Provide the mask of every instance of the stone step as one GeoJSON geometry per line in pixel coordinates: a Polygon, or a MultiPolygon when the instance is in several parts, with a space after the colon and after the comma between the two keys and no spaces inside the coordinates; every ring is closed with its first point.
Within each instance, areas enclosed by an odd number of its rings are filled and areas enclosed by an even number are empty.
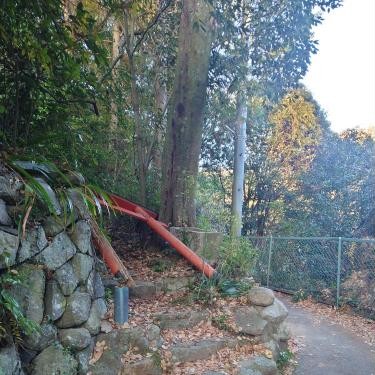
{"type": "Polygon", "coordinates": [[[238,341],[234,338],[228,337],[230,338],[210,339],[206,339],[196,342],[190,342],[173,345],[170,350],[172,354],[171,361],[172,359],[172,363],[176,363],[193,362],[210,358],[214,354],[218,351],[225,348],[233,348],[237,345],[238,341]]]}
{"type": "Polygon", "coordinates": [[[135,285],[129,288],[130,297],[137,298],[151,298],[159,293],[164,292],[175,292],[179,290],[183,290],[187,289],[194,279],[194,277],[166,277],[168,278],[163,278],[153,281],[135,280],[135,285]]]}
{"type": "Polygon", "coordinates": [[[183,311],[172,311],[156,314],[154,317],[154,323],[159,326],[161,330],[168,329],[182,329],[191,328],[196,326],[203,321],[206,321],[210,319],[209,311],[205,310],[196,310],[198,311],[190,310],[185,310],[183,311]]]}

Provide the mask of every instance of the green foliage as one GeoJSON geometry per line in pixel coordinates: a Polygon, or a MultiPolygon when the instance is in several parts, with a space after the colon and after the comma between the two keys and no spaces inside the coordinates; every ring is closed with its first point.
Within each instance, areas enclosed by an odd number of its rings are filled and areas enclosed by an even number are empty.
{"type": "Polygon", "coordinates": [[[218,271],[223,278],[239,278],[249,276],[252,274],[258,254],[256,250],[248,240],[244,237],[238,238],[226,237],[220,247],[218,271]]]}
{"type": "Polygon", "coordinates": [[[107,304],[108,305],[113,302],[114,297],[113,296],[113,292],[112,288],[105,288],[105,297],[104,297],[107,304]]]}
{"type": "Polygon", "coordinates": [[[293,294],[292,299],[293,302],[299,302],[307,299],[308,297],[308,296],[307,292],[302,289],[299,289],[293,294]]]}
{"type": "Polygon", "coordinates": [[[33,321],[25,317],[18,303],[14,298],[9,291],[10,287],[17,285],[25,287],[25,281],[17,271],[13,269],[9,269],[0,275],[0,343],[7,339],[7,335],[12,335],[17,344],[22,342],[21,334],[30,335],[39,330],[39,326],[33,321]]]}
{"type": "Polygon", "coordinates": [[[86,210],[94,218],[98,218],[102,221],[102,205],[104,205],[109,213],[111,208],[111,200],[107,193],[99,187],[91,184],[76,184],[71,180],[75,173],[71,171],[62,171],[54,164],[45,160],[41,163],[15,160],[7,162],[9,166],[19,173],[22,178],[25,185],[24,204],[24,209],[19,222],[19,230],[25,230],[25,226],[35,202],[40,203],[47,211],[47,213],[53,215],[57,220],[61,220],[64,223],[73,222],[74,213],[76,209],[80,215],[82,210],[86,210]],[[77,196],[85,207],[78,207],[77,196]],[[59,202],[55,202],[53,197],[54,193],[59,202]],[[43,180],[39,179],[38,175],[43,177],[43,180]],[[48,182],[47,186],[44,180],[48,182]]]}
{"type": "Polygon", "coordinates": [[[151,269],[155,272],[161,273],[171,269],[172,265],[172,263],[170,260],[166,259],[155,259],[157,260],[153,260],[151,264],[149,265],[151,269]]]}
{"type": "Polygon", "coordinates": [[[284,368],[293,360],[294,356],[293,352],[292,352],[288,349],[284,351],[281,351],[277,360],[277,367],[281,370],[284,368]]]}
{"type": "Polygon", "coordinates": [[[213,317],[212,320],[212,325],[222,330],[228,331],[230,328],[228,324],[228,319],[229,319],[228,315],[224,314],[221,314],[221,315],[213,317]]]}

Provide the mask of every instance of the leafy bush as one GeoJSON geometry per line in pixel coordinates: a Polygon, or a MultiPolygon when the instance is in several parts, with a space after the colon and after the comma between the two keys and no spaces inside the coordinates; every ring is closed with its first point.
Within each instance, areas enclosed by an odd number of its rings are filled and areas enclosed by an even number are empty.
{"type": "Polygon", "coordinates": [[[226,237],[223,242],[220,248],[218,272],[225,278],[238,278],[250,276],[253,271],[258,254],[256,250],[248,240],[242,237],[238,238],[226,237]]]}

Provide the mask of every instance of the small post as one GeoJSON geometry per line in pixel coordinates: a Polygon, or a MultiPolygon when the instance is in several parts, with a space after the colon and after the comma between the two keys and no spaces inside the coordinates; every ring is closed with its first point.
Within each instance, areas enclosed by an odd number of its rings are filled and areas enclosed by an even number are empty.
{"type": "Polygon", "coordinates": [[[339,308],[340,292],[341,274],[341,266],[342,248],[342,237],[339,237],[338,240],[338,248],[337,267],[337,284],[336,303],[336,307],[339,308]]]}
{"type": "Polygon", "coordinates": [[[115,287],[114,290],[114,318],[115,322],[119,324],[123,324],[127,322],[128,320],[128,312],[129,292],[129,288],[127,287],[115,287]]]}
{"type": "Polygon", "coordinates": [[[272,249],[273,245],[273,238],[271,233],[270,238],[269,249],[268,260],[267,277],[267,287],[269,287],[270,272],[271,266],[272,249]]]}

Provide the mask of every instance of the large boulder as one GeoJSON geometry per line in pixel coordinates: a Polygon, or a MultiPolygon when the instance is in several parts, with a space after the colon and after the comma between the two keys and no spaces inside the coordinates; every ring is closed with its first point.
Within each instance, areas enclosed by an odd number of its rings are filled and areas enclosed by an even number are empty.
{"type": "Polygon", "coordinates": [[[60,267],[75,255],[76,251],[75,245],[72,242],[66,233],[62,232],[55,237],[50,245],[35,257],[35,260],[39,263],[45,264],[47,268],[51,270],[55,270],[60,267]]]}
{"type": "Polygon", "coordinates": [[[88,330],[84,328],[72,328],[68,329],[61,329],[59,332],[59,339],[62,345],[67,348],[71,350],[76,351],[82,350],[88,347],[91,343],[91,336],[88,330]]]}
{"type": "Polygon", "coordinates": [[[274,301],[275,297],[273,291],[267,288],[261,287],[254,287],[249,291],[248,298],[249,302],[253,305],[266,307],[267,306],[271,305],[274,301]]]}
{"type": "Polygon", "coordinates": [[[98,310],[98,306],[96,303],[92,303],[88,319],[87,320],[84,325],[85,328],[89,331],[91,335],[95,335],[99,333],[100,332],[101,320],[101,311],[98,310]]]}
{"type": "Polygon", "coordinates": [[[79,253],[76,253],[71,261],[71,262],[74,272],[75,273],[80,284],[83,285],[85,284],[91,271],[93,268],[93,259],[91,256],[79,253]]]}
{"type": "Polygon", "coordinates": [[[75,292],[67,298],[67,302],[65,311],[61,318],[57,323],[58,328],[67,328],[76,327],[87,321],[89,317],[91,305],[91,298],[89,294],[79,292],[75,292]]]}
{"type": "Polygon", "coordinates": [[[40,326],[40,330],[34,332],[30,335],[25,337],[22,344],[28,349],[33,350],[38,352],[41,351],[56,341],[57,337],[57,328],[52,324],[43,324],[40,326]]]}
{"type": "Polygon", "coordinates": [[[78,362],[78,374],[81,375],[87,375],[89,372],[89,361],[90,361],[95,344],[94,340],[91,340],[91,341],[90,345],[86,348],[80,351],[78,351],[75,355],[75,357],[78,362]]]}
{"type": "Polygon", "coordinates": [[[23,186],[23,184],[19,176],[13,172],[7,171],[2,165],[0,168],[1,173],[0,176],[0,198],[4,200],[9,203],[14,203],[20,201],[20,192],[23,186]]]}
{"type": "Polygon", "coordinates": [[[7,204],[3,201],[5,200],[0,199],[0,223],[1,225],[10,226],[14,223],[13,222],[8,213],[6,205],[7,204]]]}
{"type": "Polygon", "coordinates": [[[56,270],[54,274],[54,278],[57,280],[64,295],[67,296],[71,295],[78,285],[78,279],[74,271],[72,264],[68,262],[56,270]]]}
{"type": "Polygon", "coordinates": [[[27,231],[24,239],[21,239],[21,245],[18,252],[17,258],[17,262],[20,263],[34,256],[39,253],[45,248],[47,247],[48,243],[43,227],[39,226],[27,231]]]}
{"type": "Polygon", "coordinates": [[[11,345],[0,348],[0,374],[8,375],[23,375],[24,373],[21,367],[21,363],[18,354],[14,345],[11,345]]]}
{"type": "Polygon", "coordinates": [[[45,299],[45,314],[50,319],[54,321],[60,318],[63,314],[65,310],[66,304],[66,299],[63,294],[56,280],[52,280],[47,282],[46,286],[45,299]]]}
{"type": "Polygon", "coordinates": [[[242,306],[234,309],[233,313],[234,321],[240,332],[250,335],[255,336],[259,336],[263,334],[265,330],[268,323],[261,315],[255,307],[251,306],[242,306]]]}
{"type": "Polygon", "coordinates": [[[280,300],[276,299],[275,299],[272,305],[265,307],[261,312],[261,317],[269,322],[274,325],[278,325],[282,323],[286,318],[288,314],[288,311],[285,306],[280,300]]]}
{"type": "Polygon", "coordinates": [[[74,357],[61,347],[57,345],[51,345],[45,349],[33,360],[32,365],[32,375],[77,375],[78,363],[74,358],[74,357]]]}
{"type": "Polygon", "coordinates": [[[257,375],[259,374],[264,375],[277,375],[278,371],[276,363],[271,359],[267,358],[263,356],[257,356],[240,362],[238,368],[238,375],[257,375]]]}
{"type": "Polygon", "coordinates": [[[43,269],[35,265],[28,264],[24,264],[17,269],[21,277],[27,281],[27,288],[24,284],[14,285],[10,288],[10,292],[18,303],[24,315],[29,319],[33,320],[38,324],[42,323],[44,312],[44,303],[45,281],[45,275],[43,269]]]}
{"type": "Polygon", "coordinates": [[[15,264],[19,242],[18,236],[1,230],[0,233],[0,269],[6,268],[15,264]],[[6,263],[5,258],[8,258],[6,263]]]}
{"type": "Polygon", "coordinates": [[[160,364],[154,358],[150,357],[146,357],[134,362],[125,364],[119,373],[119,375],[162,375],[162,370],[160,364]]]}
{"type": "Polygon", "coordinates": [[[148,326],[142,326],[111,331],[110,333],[100,334],[97,337],[97,342],[104,341],[107,348],[99,360],[89,368],[93,375],[118,375],[123,367],[121,359],[126,352],[131,348],[136,349],[136,353],[145,354],[150,351],[154,344],[154,342],[160,342],[160,331],[157,330],[153,324],[148,326]]]}
{"type": "Polygon", "coordinates": [[[91,243],[91,228],[89,224],[85,221],[81,220],[74,224],[73,230],[71,234],[71,238],[74,243],[79,251],[82,253],[92,255],[93,253],[91,243]]]}

